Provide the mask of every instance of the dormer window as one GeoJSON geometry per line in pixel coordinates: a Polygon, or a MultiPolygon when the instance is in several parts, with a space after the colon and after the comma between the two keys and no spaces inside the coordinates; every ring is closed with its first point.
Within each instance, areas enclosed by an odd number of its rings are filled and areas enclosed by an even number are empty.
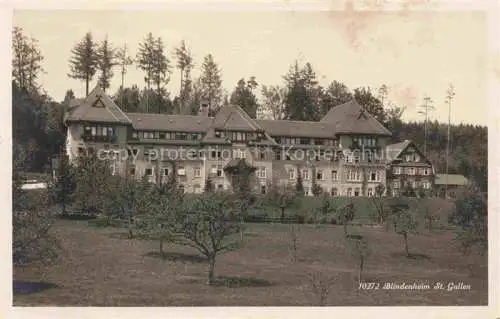
{"type": "Polygon", "coordinates": [[[96,100],[92,103],[92,107],[101,108],[105,108],[105,106],[101,99],[101,95],[97,95],[96,100]]]}

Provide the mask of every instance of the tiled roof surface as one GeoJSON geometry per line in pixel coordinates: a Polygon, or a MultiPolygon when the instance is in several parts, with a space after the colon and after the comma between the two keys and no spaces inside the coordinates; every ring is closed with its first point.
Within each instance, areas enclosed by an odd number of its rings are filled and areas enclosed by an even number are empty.
{"type": "Polygon", "coordinates": [[[213,122],[213,118],[202,116],[180,115],[153,114],[151,113],[127,113],[127,115],[132,121],[134,129],[139,130],[154,130],[179,131],[206,132],[213,122]]]}
{"type": "Polygon", "coordinates": [[[98,85],[89,94],[79,105],[73,108],[67,113],[66,118],[67,121],[84,121],[103,122],[110,123],[131,124],[132,122],[127,116],[111,99],[98,85]],[[101,106],[96,108],[95,105],[101,106]]]}
{"type": "Polygon", "coordinates": [[[327,123],[304,121],[271,120],[257,120],[256,122],[268,133],[272,136],[286,136],[307,137],[330,138],[335,138],[335,126],[327,123]]]}
{"type": "Polygon", "coordinates": [[[468,184],[468,179],[462,175],[456,174],[436,174],[435,183],[437,185],[449,185],[464,186],[468,184]]]}
{"type": "Polygon", "coordinates": [[[335,125],[335,129],[336,133],[346,133],[369,134],[374,134],[379,135],[390,136],[393,134],[388,130],[372,116],[368,112],[364,111],[363,107],[358,104],[354,99],[350,101],[334,107],[326,114],[320,122],[323,123],[329,123],[335,125]]]}

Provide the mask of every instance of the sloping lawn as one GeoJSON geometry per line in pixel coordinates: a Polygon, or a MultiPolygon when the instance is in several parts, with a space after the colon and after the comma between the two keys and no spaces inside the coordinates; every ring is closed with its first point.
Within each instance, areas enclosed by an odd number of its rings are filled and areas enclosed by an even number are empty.
{"type": "Polygon", "coordinates": [[[205,285],[207,265],[192,248],[166,246],[166,257],[158,258],[158,242],[125,238],[123,229],[89,227],[87,222],[58,220],[54,228],[62,243],[61,263],[45,268],[35,266],[14,270],[14,280],[50,283],[51,288],[30,294],[14,294],[14,306],[251,306],[315,306],[318,300],[307,287],[307,272],[320,270],[335,278],[332,289],[326,300],[326,305],[339,306],[409,305],[487,305],[487,258],[475,255],[465,258],[456,250],[452,232],[441,230],[435,233],[409,237],[409,246],[414,258],[407,258],[403,253],[403,242],[400,236],[380,228],[363,227],[352,229],[353,233],[363,234],[368,241],[372,251],[365,265],[365,275],[367,282],[426,283],[431,285],[439,281],[446,285],[450,282],[469,284],[471,290],[358,290],[356,265],[345,246],[342,226],[323,226],[317,229],[312,225],[301,225],[298,231],[297,262],[291,262],[289,249],[290,225],[250,224],[242,249],[219,256],[215,272],[220,277],[220,285],[213,287],[205,285]],[[469,275],[468,261],[473,262],[474,276],[469,275]]]}

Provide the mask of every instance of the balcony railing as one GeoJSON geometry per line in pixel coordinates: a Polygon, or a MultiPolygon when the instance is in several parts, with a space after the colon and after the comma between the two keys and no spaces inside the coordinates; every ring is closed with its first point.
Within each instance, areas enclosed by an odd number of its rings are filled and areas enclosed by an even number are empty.
{"type": "Polygon", "coordinates": [[[105,142],[112,143],[116,142],[117,138],[116,136],[101,136],[85,134],[82,134],[81,138],[83,141],[90,142],[105,142]]]}

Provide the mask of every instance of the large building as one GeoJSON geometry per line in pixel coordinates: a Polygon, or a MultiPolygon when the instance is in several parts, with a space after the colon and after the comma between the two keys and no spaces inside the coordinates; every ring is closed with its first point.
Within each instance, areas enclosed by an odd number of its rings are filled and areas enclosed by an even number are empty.
{"type": "MultiPolygon", "coordinates": [[[[354,100],[333,108],[318,122],[277,120],[253,120],[238,106],[224,106],[212,117],[208,117],[209,105],[201,104],[198,116],[131,113],[124,112],[97,86],[86,98],[73,105],[66,115],[65,120],[68,132],[66,149],[70,160],[92,151],[102,158],[113,158],[112,167],[116,174],[126,174],[140,178],[146,176],[152,182],[161,182],[174,173],[184,192],[201,193],[208,178],[216,189],[232,190],[243,172],[251,172],[253,189],[258,192],[266,192],[271,184],[295,184],[300,173],[306,195],[312,195],[313,185],[317,184],[325,191],[334,196],[371,196],[387,186],[387,174],[393,161],[388,152],[388,141],[392,133],[369,114],[354,100]]],[[[412,153],[407,144],[404,151],[412,153]]]]}

